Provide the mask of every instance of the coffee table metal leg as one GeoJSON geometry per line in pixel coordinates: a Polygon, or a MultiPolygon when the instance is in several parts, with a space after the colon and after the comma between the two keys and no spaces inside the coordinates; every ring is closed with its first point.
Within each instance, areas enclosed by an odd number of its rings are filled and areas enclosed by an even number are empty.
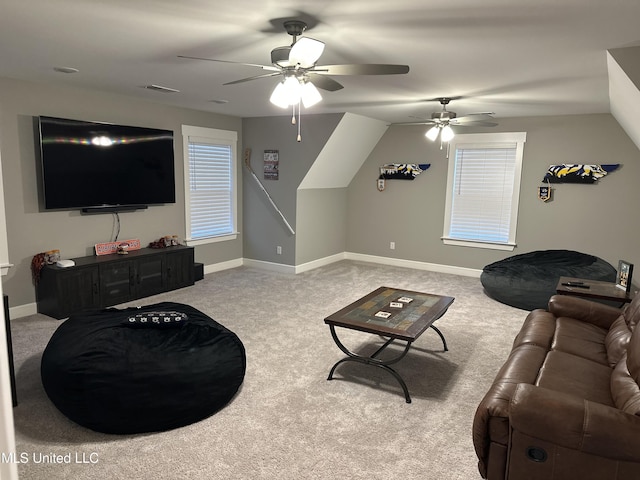
{"type": "Polygon", "coordinates": [[[361,356],[352,352],[344,346],[337,336],[334,325],[330,325],[331,334],[336,344],[347,356],[334,364],[329,373],[327,380],[332,380],[334,372],[339,365],[345,362],[351,361],[374,366],[381,368],[394,376],[402,388],[405,396],[406,403],[411,403],[411,398],[406,384],[400,375],[392,368],[388,365],[395,363],[404,358],[409,350],[412,342],[407,342],[405,347],[399,355],[389,360],[383,361],[376,357],[388,346],[396,339],[391,338],[370,357],[361,356]]]}
{"type": "Polygon", "coordinates": [[[443,343],[444,349],[444,351],[448,351],[448,349],[446,341],[444,336],[441,332],[436,326],[432,325],[429,327],[431,328],[436,331],[436,332],[440,337],[443,343]]]}

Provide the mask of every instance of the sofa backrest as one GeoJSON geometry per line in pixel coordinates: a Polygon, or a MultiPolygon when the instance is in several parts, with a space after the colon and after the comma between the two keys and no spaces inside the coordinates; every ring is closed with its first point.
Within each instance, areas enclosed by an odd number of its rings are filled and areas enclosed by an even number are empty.
{"type": "Polygon", "coordinates": [[[624,308],[621,314],[612,324],[605,338],[605,344],[607,353],[608,361],[611,367],[614,368],[626,353],[629,342],[637,324],[640,323],[640,294],[635,297],[631,303],[624,308]]]}
{"type": "Polygon", "coordinates": [[[640,329],[635,329],[628,342],[627,351],[612,372],[611,381],[611,388],[612,398],[616,407],[627,413],[640,416],[640,329]]]}
{"type": "Polygon", "coordinates": [[[640,324],[640,293],[634,297],[634,298],[630,304],[626,306],[623,312],[624,317],[625,315],[625,320],[632,331],[639,322],[640,324]]]}
{"type": "Polygon", "coordinates": [[[631,337],[627,349],[627,354],[626,363],[628,371],[630,375],[637,384],[640,384],[640,329],[637,329],[631,337]]]}

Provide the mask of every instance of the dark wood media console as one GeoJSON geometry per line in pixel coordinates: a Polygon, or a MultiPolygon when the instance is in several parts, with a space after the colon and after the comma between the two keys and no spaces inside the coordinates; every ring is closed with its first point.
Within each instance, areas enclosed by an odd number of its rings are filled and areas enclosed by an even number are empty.
{"type": "Polygon", "coordinates": [[[63,268],[54,265],[44,266],[36,290],[38,312],[59,319],[65,318],[74,313],[107,307],[164,292],[173,290],[194,284],[194,248],[185,246],[174,246],[162,249],[147,248],[131,251],[125,255],[115,254],[111,255],[74,258],[75,266],[63,268]]]}

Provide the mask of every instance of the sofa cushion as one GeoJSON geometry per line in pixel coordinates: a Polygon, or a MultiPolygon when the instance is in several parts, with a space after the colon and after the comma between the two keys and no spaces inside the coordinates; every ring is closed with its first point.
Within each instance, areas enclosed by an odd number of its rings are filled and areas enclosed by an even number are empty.
{"type": "Polygon", "coordinates": [[[561,317],[556,319],[556,327],[551,349],[560,351],[582,357],[604,365],[609,365],[605,343],[605,339],[608,331],[598,326],[571,318],[565,317],[561,317]]]}
{"type": "Polygon", "coordinates": [[[603,364],[561,351],[550,351],[547,355],[545,361],[540,370],[536,385],[553,390],[566,393],[584,399],[610,406],[614,405],[611,390],[611,367],[603,364]]]}
{"type": "Polygon", "coordinates": [[[627,367],[626,357],[624,354],[622,358],[618,363],[612,373],[611,378],[611,390],[613,399],[617,408],[631,415],[640,415],[640,388],[630,374],[627,367]]]}

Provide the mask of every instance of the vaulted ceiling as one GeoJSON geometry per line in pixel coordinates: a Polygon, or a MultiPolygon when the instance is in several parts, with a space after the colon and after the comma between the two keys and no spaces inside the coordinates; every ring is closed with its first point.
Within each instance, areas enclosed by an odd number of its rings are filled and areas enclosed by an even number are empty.
{"type": "Polygon", "coordinates": [[[270,51],[293,40],[282,27],[283,19],[302,19],[310,25],[305,35],[326,42],[319,64],[366,63],[409,64],[410,72],[406,75],[338,77],[345,89],[323,93],[324,101],[309,109],[309,113],[350,112],[389,122],[411,121],[413,117],[428,117],[440,108],[435,97],[460,97],[448,107],[460,115],[489,110],[499,117],[595,113],[609,112],[606,50],[640,45],[640,2],[636,0],[437,0],[236,0],[227,2],[196,0],[3,0],[0,12],[0,76],[106,91],[172,105],[244,117],[287,114],[267,101],[278,79],[272,77],[228,86],[223,83],[263,73],[259,68],[237,64],[183,59],[180,55],[270,65],[270,51]],[[154,83],[180,92],[164,93],[143,88],[154,83]],[[74,74],[54,70],[63,66],[79,70],[74,74]]]}

